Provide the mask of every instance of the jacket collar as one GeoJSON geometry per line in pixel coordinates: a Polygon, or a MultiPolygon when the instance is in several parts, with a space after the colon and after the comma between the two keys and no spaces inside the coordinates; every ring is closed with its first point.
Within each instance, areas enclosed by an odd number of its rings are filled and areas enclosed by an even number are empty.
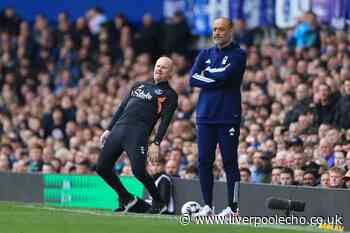
{"type": "Polygon", "coordinates": [[[157,83],[155,83],[155,85],[161,87],[168,86],[169,84],[167,80],[163,80],[157,83]]]}
{"type": "Polygon", "coordinates": [[[233,41],[225,47],[223,48],[219,48],[216,44],[216,48],[221,51],[223,51],[231,49],[238,48],[240,47],[239,44],[233,41]]]}

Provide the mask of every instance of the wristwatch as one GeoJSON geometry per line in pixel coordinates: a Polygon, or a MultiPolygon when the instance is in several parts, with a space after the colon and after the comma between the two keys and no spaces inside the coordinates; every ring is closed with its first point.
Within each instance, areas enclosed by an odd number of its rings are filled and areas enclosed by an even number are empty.
{"type": "Polygon", "coordinates": [[[160,145],[160,142],[156,140],[152,142],[154,143],[154,144],[158,146],[160,145]]]}

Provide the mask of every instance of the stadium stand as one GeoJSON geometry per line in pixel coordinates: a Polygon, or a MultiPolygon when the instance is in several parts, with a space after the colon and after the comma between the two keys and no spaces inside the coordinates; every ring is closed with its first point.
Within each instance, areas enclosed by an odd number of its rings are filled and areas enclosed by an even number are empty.
{"type": "MultiPolygon", "coordinates": [[[[7,8],[0,14],[0,138],[0,171],[93,174],[99,153],[99,138],[111,119],[113,113],[134,82],[151,79],[154,59],[161,54],[168,54],[175,61],[176,73],[171,84],[179,95],[179,106],[166,138],[161,144],[161,153],[166,158],[165,170],[171,177],[197,178],[197,151],[195,142],[194,111],[199,91],[188,86],[189,70],[193,61],[193,37],[183,15],[177,12],[170,22],[161,23],[153,21],[150,13],[143,16],[141,28],[135,28],[123,14],[118,14],[112,19],[107,18],[99,8],[93,8],[73,22],[64,11],[57,16],[57,24],[50,24],[44,15],[37,14],[34,24],[22,19],[13,9],[7,8]]],[[[243,115],[239,151],[240,168],[248,168],[252,177],[245,182],[282,184],[307,185],[349,188],[350,150],[350,58],[349,37],[344,30],[336,31],[318,23],[314,14],[307,11],[293,30],[279,31],[275,37],[266,36],[259,38],[246,28],[243,20],[235,21],[235,38],[248,53],[248,62],[243,85],[243,115]],[[307,20],[311,26],[310,33],[302,34],[307,20]]],[[[124,175],[133,175],[126,155],[115,164],[115,171],[124,175]]],[[[218,148],[214,171],[216,180],[225,180],[220,152],[218,148]]]]}

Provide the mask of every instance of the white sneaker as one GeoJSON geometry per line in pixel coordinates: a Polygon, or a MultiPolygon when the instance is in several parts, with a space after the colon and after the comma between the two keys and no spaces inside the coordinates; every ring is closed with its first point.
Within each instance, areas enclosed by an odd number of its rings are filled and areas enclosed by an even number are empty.
{"type": "Polygon", "coordinates": [[[238,216],[239,214],[239,212],[237,208],[237,212],[233,212],[231,208],[229,206],[227,207],[221,211],[218,215],[221,216],[228,216],[226,217],[231,216],[238,216]]]}
{"type": "Polygon", "coordinates": [[[215,214],[213,209],[211,208],[207,205],[206,205],[200,209],[199,212],[193,214],[194,217],[199,216],[206,216],[213,215],[215,214]]]}

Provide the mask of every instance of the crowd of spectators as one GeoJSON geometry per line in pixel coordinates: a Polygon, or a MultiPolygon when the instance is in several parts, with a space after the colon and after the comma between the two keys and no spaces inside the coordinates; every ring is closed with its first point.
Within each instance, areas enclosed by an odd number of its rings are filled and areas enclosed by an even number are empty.
{"type": "MultiPolygon", "coordinates": [[[[189,179],[198,178],[197,151],[195,121],[195,109],[199,90],[190,88],[188,82],[195,44],[184,16],[179,12],[163,23],[154,22],[149,14],[143,15],[141,28],[130,24],[124,14],[118,14],[112,19],[108,19],[99,8],[93,8],[73,22],[65,12],[59,13],[56,23],[50,23],[44,15],[38,14],[33,22],[28,22],[17,15],[14,9],[8,8],[1,12],[0,19],[0,171],[25,172],[93,174],[100,150],[99,137],[108,125],[114,112],[135,81],[152,80],[153,63],[158,56],[166,54],[174,60],[176,71],[171,84],[179,96],[179,105],[166,137],[161,144],[161,153],[165,159],[165,171],[169,176],[189,179]]],[[[319,25],[314,14],[307,12],[294,29],[278,32],[276,37],[264,37],[257,41],[241,19],[234,22],[235,40],[247,51],[248,59],[242,88],[243,98],[242,110],[243,120],[241,127],[239,151],[239,164],[242,182],[316,186],[332,188],[350,188],[350,40],[346,31],[335,31],[324,25],[319,25]]],[[[133,175],[126,155],[115,164],[115,171],[121,175],[133,175]]],[[[215,180],[225,180],[220,152],[218,147],[214,167],[215,180]]]]}

